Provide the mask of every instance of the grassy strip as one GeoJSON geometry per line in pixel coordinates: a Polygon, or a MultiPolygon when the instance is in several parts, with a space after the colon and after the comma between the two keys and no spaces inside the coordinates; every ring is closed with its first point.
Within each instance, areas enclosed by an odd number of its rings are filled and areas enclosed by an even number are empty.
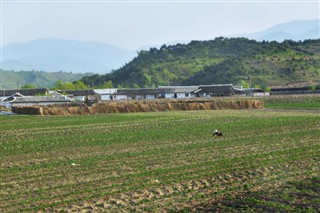
{"type": "Polygon", "coordinates": [[[269,108],[284,109],[320,109],[320,101],[315,101],[317,102],[298,102],[280,103],[270,103],[266,102],[265,104],[265,108],[269,108]]]}

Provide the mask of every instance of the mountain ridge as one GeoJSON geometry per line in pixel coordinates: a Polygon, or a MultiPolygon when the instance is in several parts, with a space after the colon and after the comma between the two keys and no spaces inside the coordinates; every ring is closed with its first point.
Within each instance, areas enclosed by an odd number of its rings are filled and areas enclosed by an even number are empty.
{"type": "Polygon", "coordinates": [[[51,38],[49,39],[39,39],[24,43],[15,43],[4,46],[2,50],[3,54],[2,59],[3,59],[2,66],[3,70],[37,70],[51,72],[62,71],[84,73],[88,72],[95,73],[106,73],[118,68],[131,59],[136,55],[136,52],[128,49],[118,47],[113,45],[92,41],[79,41],[64,39],[51,38]]]}
{"type": "Polygon", "coordinates": [[[37,88],[50,88],[54,86],[56,81],[61,80],[59,81],[65,82],[70,81],[70,82],[79,80],[85,76],[94,75],[91,73],[81,74],[77,73],[57,72],[30,71],[10,71],[0,70],[1,74],[0,89],[18,89],[25,85],[32,85],[37,88]]]}
{"type": "Polygon", "coordinates": [[[250,87],[255,86],[263,88],[276,85],[281,85],[293,83],[301,81],[312,83],[320,82],[320,39],[314,40],[308,40],[296,42],[289,40],[280,43],[275,41],[269,42],[264,41],[260,42],[244,38],[229,38],[219,37],[213,40],[201,41],[192,41],[188,44],[164,45],[158,49],[156,48],[151,48],[147,51],[140,51],[137,57],[123,67],[108,74],[85,77],[80,80],[89,86],[92,81],[96,85],[101,85],[110,80],[115,87],[153,87],[169,85],[181,85],[220,84],[228,83],[245,85],[250,87]]]}
{"type": "Polygon", "coordinates": [[[267,41],[276,41],[281,42],[285,40],[292,40],[296,41],[308,39],[316,39],[320,38],[320,19],[315,19],[311,20],[295,20],[275,25],[264,30],[259,32],[250,33],[231,36],[229,37],[244,37],[255,40],[260,41],[266,40],[267,41]]]}

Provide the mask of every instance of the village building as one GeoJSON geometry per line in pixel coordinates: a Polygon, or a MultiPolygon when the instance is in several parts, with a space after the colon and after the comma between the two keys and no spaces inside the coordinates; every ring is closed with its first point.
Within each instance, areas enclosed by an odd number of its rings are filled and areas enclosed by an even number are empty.
{"type": "Polygon", "coordinates": [[[231,96],[236,94],[232,84],[220,84],[216,85],[200,85],[197,90],[193,91],[197,98],[198,97],[207,97],[226,96],[231,96]]]}
{"type": "Polygon", "coordinates": [[[117,93],[117,89],[115,88],[109,88],[105,89],[94,89],[94,92],[100,96],[100,100],[103,101],[105,101],[112,100],[112,96],[117,93]]]}
{"type": "Polygon", "coordinates": [[[298,87],[287,87],[271,88],[271,95],[284,95],[301,94],[320,94],[320,85],[317,85],[313,90],[310,86],[298,87]]]}
{"type": "Polygon", "coordinates": [[[24,96],[29,96],[44,95],[48,95],[50,91],[45,88],[39,88],[37,89],[23,89],[5,90],[0,90],[0,98],[8,97],[13,95],[17,93],[18,93],[24,96]]]}
{"type": "Polygon", "coordinates": [[[165,98],[169,99],[174,98],[185,98],[204,97],[225,96],[229,96],[239,94],[239,91],[234,90],[231,84],[226,84],[222,85],[211,85],[189,86],[160,86],[157,88],[142,88],[120,89],[113,88],[107,89],[72,90],[63,90],[51,91],[44,89],[32,89],[18,90],[23,93],[17,93],[16,90],[11,90],[1,91],[3,94],[8,95],[1,98],[1,105],[23,106],[56,104],[75,103],[79,103],[89,105],[103,101],[112,101],[134,99],[136,100],[165,98]],[[41,96],[38,94],[44,94],[41,96]]]}
{"type": "Polygon", "coordinates": [[[188,98],[193,97],[192,91],[193,92],[197,87],[172,86],[172,87],[168,86],[167,87],[149,88],[127,89],[118,89],[117,94],[116,92],[113,96],[113,100],[117,100],[136,99],[146,99],[167,98],[188,98]]]}
{"type": "Polygon", "coordinates": [[[89,89],[85,90],[64,90],[58,91],[63,94],[64,94],[68,97],[72,99],[74,102],[81,103],[85,103],[88,105],[90,105],[94,103],[99,101],[100,99],[99,95],[97,95],[93,89],[89,89]]]}
{"type": "Polygon", "coordinates": [[[11,102],[11,107],[20,106],[25,106],[42,105],[46,105],[65,104],[72,103],[73,101],[72,99],[67,97],[68,96],[63,96],[57,97],[59,96],[54,97],[48,96],[26,96],[22,97],[16,97],[14,101],[11,102]]]}
{"type": "Polygon", "coordinates": [[[120,89],[115,88],[103,89],[75,90],[51,91],[44,89],[32,89],[10,90],[0,90],[0,105],[4,106],[9,109],[13,106],[49,105],[58,104],[85,104],[89,106],[98,102],[109,101],[128,100],[133,99],[138,100],[163,98],[172,99],[187,98],[204,97],[237,96],[264,96],[275,95],[298,94],[320,94],[320,85],[312,88],[310,87],[271,88],[271,92],[266,92],[260,89],[253,88],[243,89],[240,87],[236,87],[231,84],[219,84],[217,85],[182,86],[160,86],[157,88],[142,88],[120,89]]]}
{"type": "Polygon", "coordinates": [[[270,92],[266,92],[259,88],[246,88],[244,91],[247,96],[261,97],[264,96],[270,96],[270,92]]]}

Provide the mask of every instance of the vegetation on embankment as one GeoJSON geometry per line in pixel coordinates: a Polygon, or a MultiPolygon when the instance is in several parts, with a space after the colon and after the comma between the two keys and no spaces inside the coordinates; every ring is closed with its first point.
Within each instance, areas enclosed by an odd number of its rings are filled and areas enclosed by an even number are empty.
{"type": "Polygon", "coordinates": [[[219,37],[214,40],[206,41],[192,41],[188,44],[164,45],[160,48],[152,48],[148,51],[140,51],[137,57],[119,69],[104,75],[97,75],[85,77],[81,80],[87,85],[91,85],[100,86],[107,82],[117,87],[154,87],[166,85],[193,85],[222,84],[231,83],[235,85],[240,85],[252,87],[256,86],[266,89],[274,85],[286,85],[298,82],[304,82],[308,84],[317,84],[320,80],[320,39],[314,40],[308,40],[296,42],[288,40],[281,43],[275,42],[260,42],[243,38],[227,38],[219,37]]]}
{"type": "MultiPolygon", "coordinates": [[[[285,109],[319,109],[320,111],[320,95],[285,95],[281,96],[271,96],[262,98],[261,100],[263,100],[265,109],[266,108],[285,109]]],[[[261,99],[257,98],[258,99],[260,100],[261,99]]]]}

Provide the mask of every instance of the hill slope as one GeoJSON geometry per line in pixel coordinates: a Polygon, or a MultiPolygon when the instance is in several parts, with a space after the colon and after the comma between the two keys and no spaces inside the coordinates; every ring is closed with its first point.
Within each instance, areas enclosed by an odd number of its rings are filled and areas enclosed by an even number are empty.
{"type": "Polygon", "coordinates": [[[286,41],[281,43],[275,42],[260,42],[243,38],[227,38],[219,37],[214,40],[208,41],[193,41],[188,44],[180,44],[168,46],[164,45],[160,49],[152,48],[148,51],[140,51],[137,57],[121,68],[105,75],[96,75],[81,79],[85,84],[89,85],[93,82],[97,85],[101,85],[106,81],[112,80],[114,86],[123,87],[155,87],[161,85],[187,85],[210,84],[226,83],[239,84],[251,84],[248,86],[253,86],[257,84],[262,87],[289,84],[296,82],[307,81],[320,81],[320,39],[316,40],[307,40],[303,42],[286,41]]]}
{"type": "Polygon", "coordinates": [[[91,74],[76,74],[61,72],[54,72],[50,73],[33,71],[22,71],[18,72],[8,71],[3,71],[2,69],[1,73],[2,79],[2,87],[4,88],[0,88],[1,89],[15,89],[22,86],[27,84],[31,84],[38,88],[49,88],[53,86],[57,80],[61,80],[65,82],[68,81],[76,81],[84,77],[84,76],[93,75],[91,74]]]}
{"type": "Polygon", "coordinates": [[[24,70],[40,70],[50,72],[56,72],[62,70],[62,71],[82,73],[105,73],[118,68],[135,57],[137,52],[115,46],[97,42],[88,42],[60,39],[41,39],[26,43],[18,43],[7,45],[3,47],[3,62],[2,67],[6,70],[13,70],[17,71],[24,70]]]}

